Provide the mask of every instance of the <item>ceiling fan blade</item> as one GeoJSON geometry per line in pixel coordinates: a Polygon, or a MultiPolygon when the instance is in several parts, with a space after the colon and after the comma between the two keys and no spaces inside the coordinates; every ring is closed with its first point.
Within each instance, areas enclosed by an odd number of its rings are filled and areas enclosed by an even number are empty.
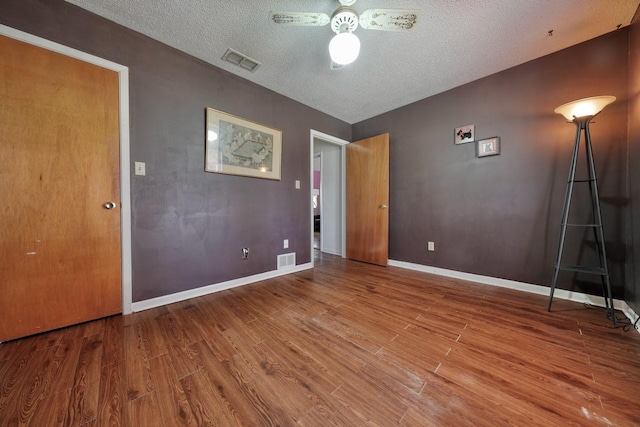
{"type": "Polygon", "coordinates": [[[369,29],[389,31],[404,31],[409,30],[417,24],[418,10],[404,10],[382,9],[367,9],[359,16],[359,24],[362,28],[369,29]]]}
{"type": "Polygon", "coordinates": [[[292,26],[322,26],[326,25],[330,22],[330,18],[326,13],[300,12],[281,12],[271,11],[268,19],[274,24],[292,26]]]}

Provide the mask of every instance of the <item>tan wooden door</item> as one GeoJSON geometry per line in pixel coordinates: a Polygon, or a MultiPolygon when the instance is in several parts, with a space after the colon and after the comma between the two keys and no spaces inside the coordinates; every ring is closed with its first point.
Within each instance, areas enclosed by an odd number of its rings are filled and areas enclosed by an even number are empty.
{"type": "Polygon", "coordinates": [[[346,252],[348,258],[375,264],[386,266],[388,261],[389,187],[389,134],[384,134],[347,144],[346,161],[346,252]]]}
{"type": "Polygon", "coordinates": [[[121,256],[120,242],[118,73],[12,39],[0,35],[0,342],[121,312],[121,256]],[[107,210],[105,202],[115,202],[118,206],[107,210]]]}

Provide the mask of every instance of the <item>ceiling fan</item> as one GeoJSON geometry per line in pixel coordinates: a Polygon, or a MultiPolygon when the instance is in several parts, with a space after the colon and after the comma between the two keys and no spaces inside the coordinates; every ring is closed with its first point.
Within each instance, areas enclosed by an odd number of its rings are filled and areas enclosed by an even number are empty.
{"type": "Polygon", "coordinates": [[[331,17],[325,13],[307,12],[287,12],[271,11],[269,17],[271,22],[278,25],[291,26],[323,26],[330,24],[332,29],[336,34],[329,43],[332,70],[339,69],[352,62],[359,56],[360,42],[357,36],[353,33],[359,26],[366,29],[389,31],[406,31],[412,29],[417,22],[418,10],[374,9],[367,9],[359,15],[353,7],[357,0],[339,0],[340,6],[333,13],[331,17]]]}

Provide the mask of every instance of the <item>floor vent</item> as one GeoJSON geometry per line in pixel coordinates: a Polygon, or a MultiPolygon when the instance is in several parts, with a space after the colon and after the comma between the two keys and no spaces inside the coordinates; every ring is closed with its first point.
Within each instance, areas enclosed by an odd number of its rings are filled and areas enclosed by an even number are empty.
{"type": "Polygon", "coordinates": [[[224,60],[238,66],[251,72],[254,72],[260,67],[261,63],[245,55],[230,48],[228,48],[222,58],[224,60]]]}
{"type": "Polygon", "coordinates": [[[277,269],[281,269],[289,267],[292,267],[296,265],[296,254],[294,253],[290,253],[286,254],[278,255],[277,260],[277,269]]]}

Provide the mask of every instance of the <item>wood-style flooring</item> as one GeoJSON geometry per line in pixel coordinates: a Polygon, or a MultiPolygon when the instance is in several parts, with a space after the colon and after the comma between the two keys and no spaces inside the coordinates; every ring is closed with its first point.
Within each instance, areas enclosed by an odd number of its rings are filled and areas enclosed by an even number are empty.
{"type": "Polygon", "coordinates": [[[127,316],[116,316],[7,343],[0,344],[0,426],[259,426],[491,426],[640,425],[640,334],[612,328],[602,310],[555,299],[553,313],[547,313],[545,297],[393,268],[384,268],[322,255],[314,269],[127,316]]]}

